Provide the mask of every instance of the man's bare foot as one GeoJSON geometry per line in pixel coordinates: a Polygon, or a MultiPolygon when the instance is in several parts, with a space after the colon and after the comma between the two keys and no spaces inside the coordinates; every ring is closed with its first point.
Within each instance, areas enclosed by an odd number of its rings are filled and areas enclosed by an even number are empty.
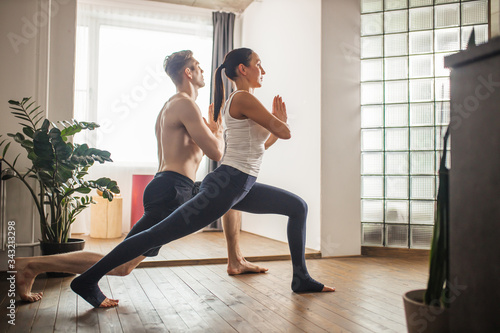
{"type": "Polygon", "coordinates": [[[32,293],[31,290],[35,279],[38,274],[31,266],[29,258],[16,258],[15,268],[17,272],[15,275],[16,292],[20,295],[21,300],[29,302],[35,302],[41,300],[43,296],[43,292],[37,293],[32,293]]]}
{"type": "Polygon", "coordinates": [[[324,286],[322,290],[322,292],[333,292],[335,291],[335,287],[324,286]]]}
{"type": "Polygon", "coordinates": [[[243,258],[241,260],[233,262],[231,261],[228,262],[227,273],[230,275],[237,275],[247,273],[264,273],[268,271],[268,268],[261,267],[257,265],[247,261],[245,260],[247,259],[243,258]]]}
{"type": "Polygon", "coordinates": [[[114,307],[118,306],[119,300],[111,299],[107,298],[100,304],[99,308],[107,308],[114,307]]]}

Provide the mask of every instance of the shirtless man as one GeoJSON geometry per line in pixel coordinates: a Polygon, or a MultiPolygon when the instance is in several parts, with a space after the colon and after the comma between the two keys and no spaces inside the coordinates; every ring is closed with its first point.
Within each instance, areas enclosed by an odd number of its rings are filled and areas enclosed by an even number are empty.
{"type": "MultiPolygon", "coordinates": [[[[224,147],[221,124],[213,121],[213,106],[210,107],[208,121],[203,118],[195,101],[198,95],[198,89],[204,86],[203,70],[190,51],[179,51],[167,57],[164,64],[165,70],[176,86],[178,92],[170,98],[159,113],[155,127],[158,146],[159,167],[158,172],[146,188],[144,194],[144,215],[134,226],[127,236],[127,238],[149,228],[162,220],[193,196],[195,175],[204,154],[218,162],[222,157],[224,147]]],[[[101,254],[85,251],[47,256],[16,258],[16,290],[24,301],[34,302],[42,299],[42,293],[31,293],[32,285],[37,275],[49,271],[66,272],[80,275],[102,258],[101,254]]],[[[241,252],[239,245],[239,232],[241,224],[241,212],[231,210],[222,218],[228,251],[228,274],[233,275],[249,272],[266,272],[267,269],[246,261],[241,252]]],[[[156,256],[161,248],[155,248],[109,272],[108,275],[126,276],[148,256],[156,256]]],[[[103,308],[108,305],[103,303],[103,308]]]]}

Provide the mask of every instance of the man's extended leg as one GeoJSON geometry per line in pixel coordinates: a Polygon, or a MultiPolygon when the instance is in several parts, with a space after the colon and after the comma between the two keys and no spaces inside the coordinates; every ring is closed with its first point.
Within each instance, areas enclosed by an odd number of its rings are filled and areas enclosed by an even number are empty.
{"type": "MultiPolygon", "coordinates": [[[[42,298],[43,293],[32,293],[31,290],[33,283],[37,275],[47,272],[62,272],[76,274],[81,274],[101,259],[103,255],[98,253],[83,251],[77,251],[75,252],[45,256],[16,258],[16,290],[22,300],[30,302],[36,302],[42,298]]],[[[110,271],[107,275],[113,275],[124,276],[129,274],[146,256],[140,256],[110,271]]]]}
{"type": "Polygon", "coordinates": [[[228,256],[228,262],[227,273],[230,275],[235,275],[245,273],[263,273],[269,270],[249,262],[243,257],[239,244],[240,244],[241,212],[236,210],[229,210],[222,218],[223,228],[227,244],[228,256]]]}

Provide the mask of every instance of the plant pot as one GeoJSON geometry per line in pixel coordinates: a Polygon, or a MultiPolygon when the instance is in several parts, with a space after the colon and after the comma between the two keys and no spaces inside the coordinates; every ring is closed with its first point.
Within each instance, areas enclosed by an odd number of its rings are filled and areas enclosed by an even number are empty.
{"type": "MultiPolygon", "coordinates": [[[[52,255],[65,253],[79,251],[84,249],[85,244],[85,240],[73,238],[69,238],[67,243],[62,243],[48,242],[40,241],[40,246],[42,255],[52,255]]],[[[52,277],[63,277],[75,275],[70,273],[50,272],[46,272],[47,276],[52,277]]]]}
{"type": "Polygon", "coordinates": [[[445,333],[449,332],[449,309],[431,305],[426,305],[423,300],[424,300],[425,289],[419,289],[407,292],[403,297],[408,333],[445,333]]]}

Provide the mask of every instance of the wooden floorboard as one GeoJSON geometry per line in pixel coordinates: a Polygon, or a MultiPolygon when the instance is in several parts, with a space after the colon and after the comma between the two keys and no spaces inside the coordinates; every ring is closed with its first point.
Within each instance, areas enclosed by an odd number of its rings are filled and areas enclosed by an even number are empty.
{"type": "MultiPolygon", "coordinates": [[[[44,300],[34,303],[22,303],[18,298],[16,305],[16,326],[8,325],[4,316],[0,324],[0,332],[218,332],[406,332],[402,298],[404,292],[425,287],[428,263],[426,258],[414,257],[400,257],[361,256],[355,257],[317,259],[307,260],[310,275],[320,281],[337,288],[335,293],[315,293],[295,294],[290,289],[292,274],[290,261],[271,261],[264,263],[269,269],[269,273],[227,276],[225,264],[167,267],[139,268],[126,277],[108,276],[99,281],[101,289],[109,296],[120,300],[119,307],[111,309],[94,309],[70,290],[69,285],[73,277],[51,278],[41,275],[35,280],[34,291],[44,291],[44,300]]],[[[0,283],[0,295],[6,295],[8,284],[0,283]]],[[[8,298],[2,297],[2,306],[7,304],[8,298]]]]}

